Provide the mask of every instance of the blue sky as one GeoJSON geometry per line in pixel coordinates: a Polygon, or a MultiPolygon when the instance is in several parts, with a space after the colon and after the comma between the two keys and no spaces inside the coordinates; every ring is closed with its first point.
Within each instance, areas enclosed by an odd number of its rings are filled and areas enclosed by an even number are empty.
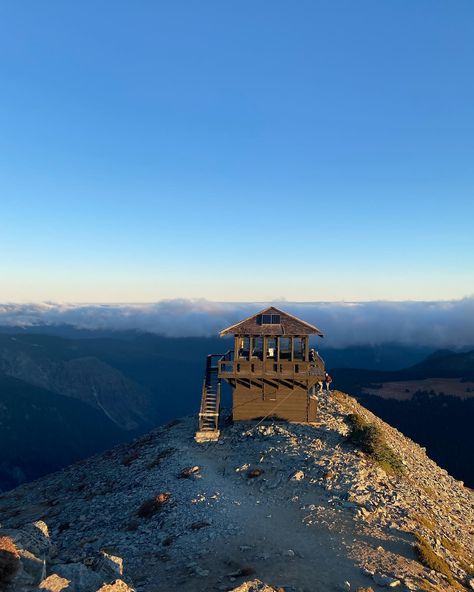
{"type": "Polygon", "coordinates": [[[144,302],[177,297],[235,301],[286,299],[296,301],[402,299],[431,300],[460,298],[474,292],[474,4],[469,0],[450,3],[433,0],[403,1],[206,1],[28,1],[4,0],[0,5],[0,301],[144,302]]]}

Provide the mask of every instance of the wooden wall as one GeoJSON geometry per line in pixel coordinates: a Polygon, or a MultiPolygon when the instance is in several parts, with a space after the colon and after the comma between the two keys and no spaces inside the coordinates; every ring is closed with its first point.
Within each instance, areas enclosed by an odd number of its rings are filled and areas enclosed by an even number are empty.
{"type": "Polygon", "coordinates": [[[233,421],[241,421],[259,419],[269,414],[285,420],[300,422],[315,421],[317,412],[317,401],[308,397],[307,390],[299,388],[291,389],[281,388],[277,390],[266,385],[264,389],[252,386],[251,388],[237,384],[233,392],[233,421]]]}

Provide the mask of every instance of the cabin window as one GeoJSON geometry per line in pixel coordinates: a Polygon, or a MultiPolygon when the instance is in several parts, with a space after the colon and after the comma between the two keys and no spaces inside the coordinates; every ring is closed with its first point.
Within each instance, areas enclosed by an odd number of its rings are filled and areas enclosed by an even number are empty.
{"type": "Polygon", "coordinates": [[[280,360],[287,360],[287,361],[291,360],[291,338],[289,337],[281,337],[280,340],[280,360]]]}
{"type": "Polygon", "coordinates": [[[266,358],[269,359],[273,359],[271,360],[277,359],[278,355],[277,345],[278,341],[275,337],[267,337],[267,343],[266,358]]]}
{"type": "Polygon", "coordinates": [[[281,322],[281,315],[277,314],[262,314],[257,317],[257,323],[261,325],[278,324],[282,323],[281,322]]]}
{"type": "Polygon", "coordinates": [[[252,358],[256,358],[260,360],[263,360],[263,337],[259,336],[260,337],[255,337],[251,338],[251,356],[252,358]]]}
{"type": "Polygon", "coordinates": [[[247,337],[239,337],[238,340],[238,358],[247,360],[249,359],[250,345],[250,339],[247,335],[247,337]]]}
{"type": "Polygon", "coordinates": [[[301,361],[305,359],[305,339],[302,337],[294,337],[293,346],[294,360],[301,360],[301,361]]]}

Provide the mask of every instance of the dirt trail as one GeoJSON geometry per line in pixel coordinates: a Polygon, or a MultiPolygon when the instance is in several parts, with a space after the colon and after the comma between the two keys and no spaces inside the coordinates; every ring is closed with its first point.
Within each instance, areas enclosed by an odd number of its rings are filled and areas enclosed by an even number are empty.
{"type": "MultiPolygon", "coordinates": [[[[274,466],[271,460],[262,459],[261,450],[252,443],[246,452],[249,467],[260,461],[259,466],[264,467],[265,473],[256,479],[245,478],[246,470],[235,472],[244,457],[241,449],[233,449],[232,443],[224,440],[223,444],[197,447],[193,443],[183,444],[180,449],[180,456],[183,462],[198,463],[201,468],[202,485],[212,484],[219,501],[213,504],[208,516],[215,537],[203,543],[203,554],[197,548],[191,557],[183,554],[173,561],[173,570],[167,563],[155,565],[155,577],[143,590],[147,592],[154,592],[159,583],[164,591],[178,585],[180,592],[194,592],[198,590],[226,589],[243,581],[245,577],[232,578],[229,574],[248,568],[260,579],[274,586],[282,586],[286,590],[313,592],[344,589],[344,583],[349,582],[352,590],[371,584],[374,590],[380,590],[348,556],[347,548],[357,535],[351,511],[345,508],[334,509],[327,506],[328,493],[313,487],[309,493],[298,482],[290,480],[291,474],[299,468],[300,463],[296,460],[284,471],[274,466]],[[189,578],[187,573],[189,562],[197,558],[198,570],[209,571],[209,575],[200,577],[198,581],[189,578]],[[218,530],[220,525],[236,525],[237,531],[232,537],[226,536],[226,529],[218,530]],[[314,508],[320,508],[320,519],[314,518],[314,508]]],[[[359,533],[359,540],[366,538],[359,533]]]]}

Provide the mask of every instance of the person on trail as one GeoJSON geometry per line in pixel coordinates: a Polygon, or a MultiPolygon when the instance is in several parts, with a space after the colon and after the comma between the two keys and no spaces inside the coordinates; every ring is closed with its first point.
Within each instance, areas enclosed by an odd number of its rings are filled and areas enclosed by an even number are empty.
{"type": "Polygon", "coordinates": [[[329,393],[330,391],[330,385],[332,381],[332,378],[326,371],[325,376],[325,380],[326,392],[329,393]]]}

